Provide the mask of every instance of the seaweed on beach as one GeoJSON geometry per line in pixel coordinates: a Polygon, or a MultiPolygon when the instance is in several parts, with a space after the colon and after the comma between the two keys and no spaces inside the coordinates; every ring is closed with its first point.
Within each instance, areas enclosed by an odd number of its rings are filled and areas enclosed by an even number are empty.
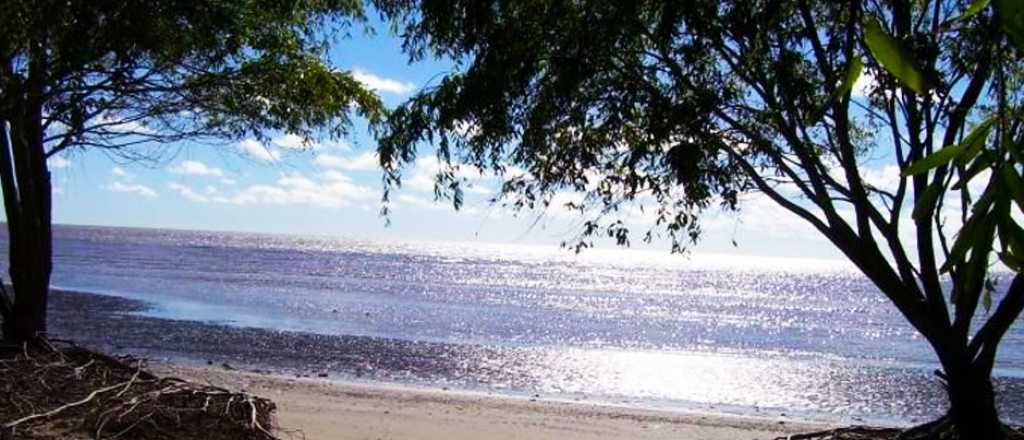
{"type": "Polygon", "coordinates": [[[3,347],[0,353],[0,440],[27,439],[109,439],[126,438],[148,440],[199,438],[218,440],[276,440],[272,432],[274,403],[266,399],[209,385],[194,383],[171,377],[158,377],[146,371],[143,361],[129,358],[118,359],[66,343],[56,344],[44,341],[37,346],[3,347]]]}

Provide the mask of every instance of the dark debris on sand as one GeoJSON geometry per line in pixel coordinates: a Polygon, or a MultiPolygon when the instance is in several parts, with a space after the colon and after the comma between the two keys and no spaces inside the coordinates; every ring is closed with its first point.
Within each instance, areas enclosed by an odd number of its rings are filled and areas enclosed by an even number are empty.
{"type": "MultiPolygon", "coordinates": [[[[909,429],[881,428],[854,426],[810,433],[798,434],[777,438],[774,440],[950,440],[960,438],[953,435],[947,430],[934,428],[941,428],[941,420],[909,429]]],[[[1024,439],[1024,430],[1007,428],[1007,440],[1019,440],[1024,439]]]]}
{"type": "Polygon", "coordinates": [[[249,440],[274,440],[272,425],[273,402],[263,398],[168,377],[159,378],[146,371],[141,360],[117,359],[66,343],[53,343],[42,341],[37,348],[0,346],[0,440],[27,439],[130,439],[153,440],[174,439],[249,440]]]}

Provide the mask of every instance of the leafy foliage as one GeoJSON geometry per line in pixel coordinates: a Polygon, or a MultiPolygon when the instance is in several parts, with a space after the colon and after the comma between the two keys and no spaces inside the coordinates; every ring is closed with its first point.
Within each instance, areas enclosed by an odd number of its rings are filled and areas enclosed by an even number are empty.
{"type": "Polygon", "coordinates": [[[309,140],[314,137],[337,137],[349,129],[353,112],[373,121],[384,115],[382,103],[350,74],[333,69],[326,61],[326,50],[339,31],[364,20],[361,2],[350,0],[198,0],[55,0],[11,1],[0,7],[0,159],[0,175],[9,241],[9,273],[14,290],[13,299],[0,292],[3,339],[23,344],[46,332],[47,296],[52,268],[51,183],[46,158],[74,148],[96,148],[133,160],[156,159],[169,150],[165,144],[183,140],[228,141],[248,137],[266,140],[268,130],[280,130],[309,140]]]}
{"type": "Polygon", "coordinates": [[[717,203],[736,208],[741,193],[756,192],[809,223],[849,258],[933,346],[948,375],[954,423],[965,428],[965,438],[988,438],[997,417],[989,395],[987,404],[964,403],[961,390],[977,377],[989,378],[999,341],[1024,307],[1024,278],[1016,273],[1001,301],[995,302],[990,258],[995,254],[1017,273],[1024,263],[1019,213],[1024,195],[1020,156],[1024,152],[1022,10],[1014,0],[948,0],[873,2],[777,1],[559,1],[377,0],[378,8],[395,23],[413,60],[433,56],[457,59],[457,68],[395,110],[377,128],[388,190],[401,183],[401,169],[427,144],[449,168],[439,176],[438,194],[458,197],[457,168],[468,166],[505,175],[501,201],[519,210],[545,206],[567,191],[586,194],[585,205],[568,203],[586,217],[578,247],[589,245],[589,236],[603,234],[628,245],[631,225],[620,216],[623,205],[641,204],[657,210],[652,232],[667,231],[676,251],[699,237],[699,213],[717,203]],[[869,169],[887,164],[901,171],[890,183],[870,176],[869,169]],[[991,314],[973,335],[972,322],[980,304],[991,314]],[[990,407],[982,416],[967,409],[990,407]]]}
{"type": "MultiPolygon", "coordinates": [[[[326,47],[341,29],[364,20],[361,3],[349,0],[307,0],[291,2],[256,0],[228,1],[42,1],[9,1],[0,13],[0,27],[6,30],[0,38],[0,109],[8,119],[32,98],[32,87],[38,87],[48,156],[72,147],[96,147],[114,149],[142,144],[201,138],[235,139],[247,136],[264,137],[267,130],[281,130],[302,136],[339,135],[348,127],[350,109],[374,120],[384,111],[377,97],[347,73],[335,70],[326,61],[326,47]]],[[[146,157],[156,151],[118,150],[129,157],[146,157]]]]}
{"type": "Polygon", "coordinates": [[[912,51],[887,33],[876,19],[865,20],[864,40],[875,59],[888,71],[896,77],[905,85],[920,94],[925,92],[932,87],[931,81],[927,79],[926,75],[921,67],[916,65],[916,59],[912,51]]]}
{"type": "MultiPolygon", "coordinates": [[[[676,24],[668,20],[659,27],[660,10],[645,3],[595,2],[581,8],[566,2],[520,2],[508,4],[426,2],[422,21],[409,25],[407,45],[415,56],[437,55],[470,56],[474,61],[465,71],[445,78],[430,92],[419,95],[393,113],[381,139],[381,162],[395,164],[410,160],[421,141],[437,145],[439,157],[448,164],[456,153],[459,162],[504,174],[506,162],[516,165],[503,188],[509,205],[519,208],[547,207],[555,193],[566,190],[585,192],[589,203],[568,206],[582,212],[595,205],[601,214],[611,214],[638,197],[657,201],[657,224],[664,225],[680,245],[700,232],[693,212],[706,207],[716,199],[733,207],[738,193],[747,186],[735,162],[723,151],[728,139],[706,134],[717,129],[712,115],[721,98],[735,93],[707,54],[672,43],[653,48],[659,33],[670,38],[676,24]],[[678,74],[703,82],[691,90],[674,90],[674,79],[678,74]],[[669,76],[660,58],[681,56],[684,62],[672,66],[680,70],[669,76]]],[[[605,231],[622,243],[627,241],[616,220],[607,222],[608,228],[598,228],[596,219],[585,226],[589,232],[605,231]]],[[[457,182],[443,181],[441,188],[457,187],[457,182]]]]}

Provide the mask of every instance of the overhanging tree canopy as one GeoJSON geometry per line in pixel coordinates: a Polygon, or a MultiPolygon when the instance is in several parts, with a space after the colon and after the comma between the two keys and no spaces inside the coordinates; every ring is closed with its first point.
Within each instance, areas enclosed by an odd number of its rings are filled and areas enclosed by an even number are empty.
{"type": "Polygon", "coordinates": [[[0,116],[6,126],[0,152],[0,169],[10,244],[10,271],[14,297],[0,296],[4,339],[23,342],[46,330],[46,303],[51,267],[51,187],[46,158],[70,149],[97,148],[131,159],[152,157],[164,144],[188,139],[229,140],[251,137],[265,140],[272,129],[310,138],[340,136],[349,128],[352,113],[374,120],[384,112],[379,99],[348,73],[335,70],[325,59],[329,43],[352,25],[364,21],[362,3],[355,0],[239,1],[37,0],[6,2],[0,9],[0,116]]]}
{"type": "Polygon", "coordinates": [[[988,275],[994,249],[1012,270],[1020,271],[1024,234],[1010,211],[1024,206],[1021,188],[1022,89],[1022,9],[1011,1],[897,1],[893,2],[737,1],[395,1],[379,0],[379,8],[394,21],[413,60],[436,55],[458,61],[457,69],[395,110],[377,129],[388,190],[400,183],[400,170],[425,145],[433,145],[448,169],[438,175],[438,191],[460,205],[458,165],[502,172],[513,165],[525,173],[506,176],[502,200],[516,208],[545,206],[560,191],[584,191],[591,211],[574,204],[583,214],[598,213],[585,223],[583,235],[605,234],[627,244],[630,231],[615,213],[624,204],[643,201],[657,209],[657,226],[667,231],[676,250],[699,237],[699,213],[716,203],[735,208],[738,194],[756,190],[812,225],[852,261],[930,343],[941,362],[952,409],[940,427],[954,427],[964,439],[1002,437],[990,378],[999,342],[1024,307],[1024,279],[1018,274],[978,331],[970,330],[980,306],[992,301],[988,275]],[[896,165],[903,173],[893,188],[880,187],[864,179],[868,160],[896,165]],[[875,81],[862,98],[850,94],[862,73],[875,81]]]}

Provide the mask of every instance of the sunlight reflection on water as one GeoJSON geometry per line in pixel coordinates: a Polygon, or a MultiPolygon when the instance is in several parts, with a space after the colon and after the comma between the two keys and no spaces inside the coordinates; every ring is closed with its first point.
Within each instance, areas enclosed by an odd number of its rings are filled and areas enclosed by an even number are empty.
{"type": "Polygon", "coordinates": [[[850,389],[837,390],[852,385],[848,366],[820,359],[797,360],[770,356],[754,357],[716,353],[699,353],[631,351],[596,351],[574,350],[567,353],[561,364],[539,373],[542,389],[559,393],[594,393],[629,397],[634,401],[663,401],[678,400],[713,406],[757,408],[761,411],[778,413],[811,412],[825,409],[832,412],[882,418],[897,412],[906,416],[927,416],[926,412],[910,414],[904,399],[914,396],[900,396],[876,382],[867,390],[887,394],[883,409],[876,404],[860,403],[850,397],[850,389]]]}
{"type": "MultiPolygon", "coordinates": [[[[57,229],[55,285],[145,300],[153,305],[143,316],[219,323],[231,326],[339,336],[346,335],[452,346],[451,365],[431,370],[406,370],[402,363],[390,366],[396,375],[408,374],[429,382],[461,381],[458,371],[477,371],[464,381],[479,386],[594,396],[637,404],[682,401],[717,407],[752,407],[779,412],[820,412],[861,417],[895,416],[907,420],[935,414],[935,396],[942,396],[930,372],[937,365],[928,347],[892,308],[883,295],[845,262],[724,256],[695,256],[689,260],[659,252],[595,250],[579,256],[551,247],[433,243],[377,243],[319,238],[226,233],[65,227],[57,229]]],[[[1019,323],[1008,334],[1000,354],[998,373],[1019,396],[1024,375],[1024,330],[1019,323]]],[[[376,362],[372,357],[395,347],[382,341],[359,362],[376,362]]],[[[430,365],[448,349],[437,349],[410,363],[430,365]]],[[[1024,409],[1016,400],[1010,404],[1018,418],[1024,409]]]]}

